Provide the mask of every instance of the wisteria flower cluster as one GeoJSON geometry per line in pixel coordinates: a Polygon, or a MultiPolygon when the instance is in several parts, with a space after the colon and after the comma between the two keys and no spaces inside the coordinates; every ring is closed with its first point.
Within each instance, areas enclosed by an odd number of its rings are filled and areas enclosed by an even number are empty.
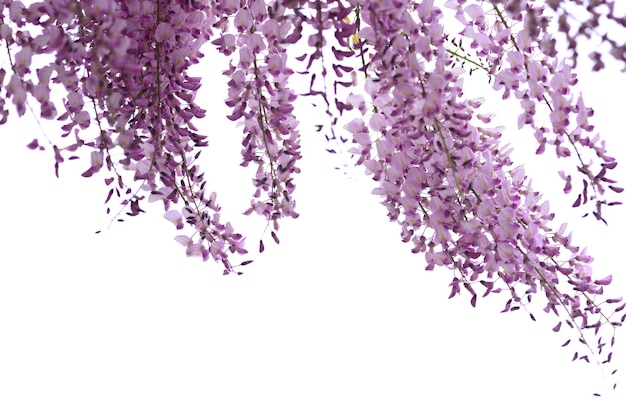
{"type": "MultiPolygon", "coordinates": [[[[566,194],[574,190],[573,206],[588,207],[595,218],[603,222],[602,208],[620,203],[607,196],[623,191],[608,174],[617,166],[591,122],[593,111],[574,90],[580,39],[595,36],[608,47],[590,54],[594,70],[601,70],[608,56],[626,65],[626,45],[598,29],[599,21],[626,28],[626,17],[615,15],[614,2],[606,0],[421,0],[168,0],[45,0],[26,5],[19,1],[0,1],[0,37],[7,50],[8,64],[0,70],[0,124],[14,111],[19,117],[38,104],[39,118],[62,121],[59,141],[51,141],[57,173],[62,162],[89,148],[91,161],[83,177],[104,173],[108,205],[118,199],[129,217],[142,213],[143,200],[163,202],[166,218],[187,234],[175,237],[191,255],[222,262],[225,274],[235,271],[234,256],[247,253],[242,235],[220,217],[220,207],[197,161],[208,140],[193,124],[206,113],[194,101],[202,80],[187,73],[202,58],[201,47],[206,44],[231,60],[227,69],[229,119],[242,127],[242,166],[256,166],[251,203],[245,213],[263,215],[276,242],[280,219],[297,216],[294,194],[300,152],[298,122],[293,113],[296,98],[303,95],[320,99],[329,119],[318,131],[339,146],[346,145],[373,180],[391,221],[401,225],[401,238],[417,253],[424,253],[428,270],[442,265],[453,271],[450,298],[466,290],[475,306],[479,292],[509,294],[504,311],[523,309],[538,292],[546,298],[545,311],[558,315],[557,332],[565,322],[590,352],[574,358],[589,361],[589,353],[605,364],[611,361],[615,329],[625,322],[623,299],[602,296],[612,277],[594,278],[590,265],[592,258],[572,242],[569,232],[550,225],[554,215],[500,142],[503,132],[491,125],[491,115],[481,112],[481,100],[464,97],[464,66],[489,75],[492,88],[520,104],[519,127],[530,126],[540,154],[549,149],[576,166],[560,173],[566,194]],[[294,74],[305,74],[310,80],[308,91],[297,93],[289,83],[294,74]],[[444,26],[444,17],[452,17],[463,29],[450,33],[444,26]],[[60,102],[52,99],[52,89],[63,92],[60,102]],[[597,335],[597,345],[587,338],[597,335]]],[[[32,150],[45,148],[37,139],[28,145],[32,150]]]]}

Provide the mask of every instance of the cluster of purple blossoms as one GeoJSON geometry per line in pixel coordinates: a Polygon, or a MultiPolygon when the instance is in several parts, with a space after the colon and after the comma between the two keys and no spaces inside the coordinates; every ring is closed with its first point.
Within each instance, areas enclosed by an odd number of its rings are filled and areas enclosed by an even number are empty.
{"type": "MultiPolygon", "coordinates": [[[[6,47],[10,66],[0,69],[0,124],[7,121],[10,102],[21,117],[36,100],[41,118],[61,121],[63,145],[52,143],[58,176],[59,164],[85,147],[91,150],[86,178],[104,170],[109,202],[116,196],[130,217],[141,213],[143,200],[164,202],[165,218],[190,234],[177,236],[189,254],[222,262],[226,273],[233,272],[232,254],[245,254],[244,238],[220,218],[220,208],[197,162],[206,141],[192,123],[206,114],[194,101],[202,80],[186,72],[203,57],[199,48],[207,42],[232,61],[227,69],[229,119],[242,126],[242,165],[256,164],[253,198],[246,214],[260,213],[271,226],[274,241],[281,217],[295,217],[294,180],[300,157],[298,123],[292,112],[298,95],[319,97],[326,104],[328,139],[334,141],[340,121],[347,120],[339,142],[349,142],[357,161],[373,178],[391,220],[400,223],[402,240],[427,258],[427,270],[442,265],[452,270],[451,297],[466,289],[475,305],[479,286],[487,293],[509,293],[504,312],[522,308],[539,292],[546,296],[545,312],[553,312],[578,333],[581,342],[606,363],[612,356],[602,338],[626,321],[622,298],[601,298],[612,277],[597,279],[592,276],[591,257],[574,245],[564,227],[555,231],[549,206],[531,189],[522,168],[515,168],[501,141],[502,132],[490,125],[490,117],[479,112],[481,101],[464,98],[462,70],[453,64],[460,58],[490,75],[494,89],[520,104],[519,127],[531,126],[540,153],[551,146],[559,157],[576,161],[573,173],[560,172],[567,193],[581,184],[574,206],[591,205],[594,217],[602,221],[602,207],[619,203],[605,200],[605,194],[623,191],[606,174],[616,166],[590,121],[593,112],[574,91],[578,38],[587,37],[600,21],[626,28],[626,18],[615,15],[613,1],[536,0],[447,0],[437,7],[434,0],[271,0],[86,0],[45,0],[25,6],[21,1],[0,1],[0,39],[6,47]],[[310,90],[297,95],[290,85],[290,77],[297,72],[310,75],[310,90]],[[453,35],[469,41],[474,59],[459,55],[449,47],[453,35]],[[442,21],[446,10],[464,27],[459,34],[447,33],[442,21]],[[565,35],[570,58],[558,55],[554,31],[565,35]],[[586,18],[574,17],[569,6],[585,3],[586,18]],[[51,99],[52,86],[65,92],[60,106],[51,99]],[[596,348],[586,338],[590,332],[598,336],[596,348]],[[34,57],[48,57],[46,64],[37,66],[34,57]],[[290,60],[296,55],[302,69],[290,60]],[[582,160],[591,153],[593,161],[582,160]],[[549,117],[537,118],[538,111],[549,117]]],[[[609,45],[609,55],[626,64],[626,46],[607,34],[598,33],[599,39],[609,45]]],[[[604,67],[602,53],[595,51],[591,57],[596,71],[604,67]]],[[[28,147],[43,148],[36,140],[28,147]]]]}

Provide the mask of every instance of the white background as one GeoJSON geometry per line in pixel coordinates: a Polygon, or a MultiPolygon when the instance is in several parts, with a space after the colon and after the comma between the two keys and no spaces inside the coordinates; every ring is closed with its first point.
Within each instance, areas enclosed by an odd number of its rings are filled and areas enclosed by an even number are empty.
{"type": "MultiPolygon", "coordinates": [[[[325,153],[326,142],[310,128],[318,120],[304,120],[302,174],[296,179],[299,220],[282,222],[279,247],[266,235],[266,252],[259,256],[256,249],[264,227],[263,219],[238,216],[247,206],[252,189],[250,172],[239,167],[239,131],[225,120],[220,103],[225,91],[218,66],[211,56],[200,71],[209,83],[200,94],[212,109],[199,127],[210,135],[210,147],[204,151],[205,168],[223,206],[223,216],[248,235],[248,246],[255,259],[242,276],[221,276],[221,266],[185,257],[184,248],[172,240],[177,231],[163,218],[159,203],[144,207],[149,212],[107,229],[110,218],[104,212],[105,189],[100,179],[83,179],[78,175],[88,167],[87,160],[62,164],[60,180],[55,179],[51,152],[28,151],[24,145],[40,134],[31,117],[0,127],[0,170],[2,201],[0,208],[0,417],[8,417],[416,417],[618,416],[624,411],[626,380],[622,370],[617,391],[610,392],[598,366],[570,361],[573,351],[559,345],[573,334],[551,332],[557,318],[543,314],[541,302],[531,306],[538,322],[532,322],[524,312],[498,314],[507,298],[494,295],[471,308],[468,294],[448,301],[450,271],[424,272],[423,255],[414,255],[399,240],[399,228],[387,221],[385,210],[370,193],[373,183],[352,168],[347,175],[332,168],[348,160],[325,153]]],[[[615,296],[626,295],[626,280],[623,267],[624,208],[617,206],[607,213],[609,227],[589,219],[580,220],[581,212],[559,212],[556,222],[570,221],[576,242],[589,248],[599,278],[613,272],[615,279],[609,289],[615,296]]],[[[612,152],[621,162],[626,159],[623,143],[623,75],[617,71],[586,75],[581,84],[612,152]]],[[[514,131],[514,122],[508,135],[535,179],[535,186],[546,193],[555,209],[567,209],[574,197],[558,194],[562,186],[552,157],[534,157],[532,136],[514,131]]],[[[619,333],[614,366],[625,365],[626,335],[619,333]]],[[[517,110],[501,123],[516,120],[517,110]]],[[[310,105],[303,103],[301,114],[310,112],[310,105]]],[[[477,89],[488,87],[471,78],[477,89]]],[[[58,131],[47,130],[48,137],[55,138],[58,131]]]]}

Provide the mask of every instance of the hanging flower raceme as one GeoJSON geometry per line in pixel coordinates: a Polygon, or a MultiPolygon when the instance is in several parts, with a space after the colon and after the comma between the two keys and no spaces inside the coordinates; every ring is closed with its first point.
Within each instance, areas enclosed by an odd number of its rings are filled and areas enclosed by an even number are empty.
{"type": "Polygon", "coordinates": [[[227,253],[245,253],[242,236],[234,232],[230,224],[221,222],[215,194],[205,189],[207,183],[196,162],[199,155],[197,148],[207,145],[206,137],[197,133],[192,121],[206,114],[194,101],[201,79],[187,75],[187,69],[201,58],[200,48],[212,35],[211,26],[216,20],[214,10],[196,2],[132,1],[45,1],[25,7],[19,2],[9,2],[9,18],[16,32],[6,23],[2,24],[4,39],[11,50],[16,50],[12,64],[14,72],[8,92],[20,115],[25,112],[26,95],[30,93],[41,104],[41,117],[52,118],[58,113],[49,98],[50,82],[65,88],[64,111],[57,119],[64,121],[64,137],[74,133],[75,142],[63,147],[54,146],[57,170],[65,155],[86,146],[91,148],[91,167],[82,174],[87,177],[94,175],[104,167],[114,175],[104,181],[110,186],[107,202],[116,194],[131,217],[143,211],[139,203],[148,196],[150,201],[161,200],[171,220],[181,229],[180,218],[191,227],[192,236],[179,236],[177,240],[186,245],[188,254],[222,261],[227,272],[233,271],[227,253]],[[32,55],[49,55],[51,62],[37,71],[38,84],[26,71],[32,55]],[[35,37],[21,27],[40,26],[42,34],[35,37]],[[132,179],[126,179],[127,170],[134,174],[132,179]],[[130,186],[135,180],[137,188],[130,186]]]}
{"type": "Polygon", "coordinates": [[[295,185],[292,175],[299,172],[296,161],[300,159],[298,123],[292,113],[296,95],[288,86],[289,77],[293,72],[286,64],[287,52],[282,42],[292,28],[284,8],[273,8],[270,13],[264,1],[254,0],[246,3],[234,13],[227,5],[218,5],[217,9],[222,21],[231,23],[237,33],[227,33],[227,26],[223,24],[223,34],[213,42],[224,55],[230,56],[235,49],[239,52],[238,61],[223,73],[230,78],[227,105],[234,109],[228,119],[234,121],[243,119],[243,167],[253,163],[257,165],[257,171],[253,183],[256,189],[251,206],[245,213],[250,214],[254,212],[263,216],[273,225],[272,236],[278,243],[276,232],[279,227],[278,220],[284,217],[297,217],[293,195],[295,185]]]}
{"type": "MultiPolygon", "coordinates": [[[[516,310],[526,306],[536,292],[542,292],[548,300],[544,310],[566,318],[560,320],[554,329],[559,331],[562,321],[576,329],[580,340],[594,356],[603,353],[603,328],[611,333],[625,321],[615,315],[625,307],[620,303],[611,311],[609,306],[622,300],[609,298],[603,301],[600,297],[611,278],[593,279],[589,263],[593,260],[570,242],[563,227],[557,232],[549,225],[553,217],[546,202],[541,202],[538,193],[530,189],[522,167],[513,168],[507,151],[499,145],[500,132],[478,121],[474,111],[480,107],[480,102],[461,99],[463,93],[458,70],[453,69],[440,22],[441,12],[425,3],[417,7],[417,21],[407,7],[396,2],[367,2],[361,6],[360,15],[365,25],[358,36],[376,52],[370,59],[365,91],[370,97],[374,113],[365,112],[364,98],[355,96],[351,99],[362,111],[363,116],[347,124],[346,129],[352,133],[359,164],[363,164],[380,186],[373,191],[382,197],[391,219],[401,224],[403,241],[412,243],[414,252],[425,252],[428,269],[444,265],[454,271],[450,297],[458,295],[464,287],[471,295],[472,306],[476,304],[478,287],[484,290],[483,296],[504,291],[510,295],[503,311],[516,310]],[[597,336],[597,348],[586,338],[589,331],[597,336]]],[[[519,79],[528,83],[529,75],[512,75],[507,90],[521,91],[519,79]]],[[[561,85],[551,87],[561,92],[571,81],[562,70],[561,85]]],[[[495,87],[506,79],[503,73],[513,71],[510,66],[495,75],[495,87]]],[[[524,66],[524,57],[509,54],[512,61],[524,66]]],[[[552,119],[555,131],[564,129],[559,118],[552,119]]],[[[603,362],[610,362],[613,353],[605,351],[603,362]]],[[[589,361],[588,355],[576,354],[576,358],[589,361]]],[[[552,115],[560,108],[555,106],[552,115]]]]}
{"type": "MultiPolygon", "coordinates": [[[[447,6],[456,9],[456,17],[465,27],[462,34],[471,40],[471,47],[486,60],[488,67],[483,69],[494,76],[494,89],[503,91],[503,98],[509,98],[513,93],[523,110],[519,117],[519,129],[528,124],[533,128],[538,145],[537,154],[543,153],[547,146],[553,147],[558,158],[574,157],[577,161],[574,171],[566,176],[565,194],[572,190],[572,176],[580,179],[574,184],[581,185],[574,203],[575,207],[589,203],[593,204],[592,214],[599,220],[605,221],[602,215],[602,206],[618,204],[603,197],[605,191],[622,192],[622,188],[615,185],[615,181],[608,177],[608,172],[617,166],[615,159],[607,154],[604,143],[594,131],[594,126],[588,121],[593,111],[585,106],[582,96],[575,97],[572,87],[578,82],[572,67],[560,56],[556,56],[555,42],[543,2],[491,1],[481,5],[450,1],[447,6]],[[599,167],[594,167],[593,162],[583,158],[590,150],[599,162],[599,167]],[[551,123],[547,126],[543,122],[543,117],[547,114],[551,123]]],[[[569,16],[564,9],[560,9],[560,26],[563,30],[561,21],[569,16]]],[[[576,56],[576,44],[568,33],[572,50],[576,56]]],[[[558,9],[557,2],[548,2],[553,9],[558,9]]],[[[597,14],[592,20],[600,19],[597,14]]],[[[588,10],[594,12],[595,6],[588,10]]],[[[615,17],[611,11],[608,16],[615,17]]],[[[610,41],[615,50],[614,42],[610,41]]]]}

